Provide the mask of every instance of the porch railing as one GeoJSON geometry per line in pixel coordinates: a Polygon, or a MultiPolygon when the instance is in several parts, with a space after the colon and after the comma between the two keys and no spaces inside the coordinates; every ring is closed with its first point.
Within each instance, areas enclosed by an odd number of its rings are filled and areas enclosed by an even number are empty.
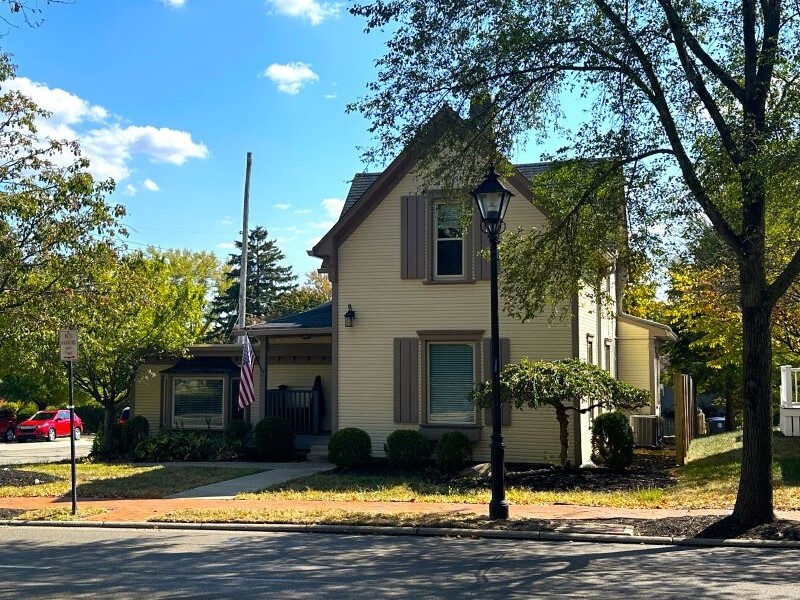
{"type": "Polygon", "coordinates": [[[322,395],[318,389],[273,389],[267,391],[266,398],[265,417],[280,417],[286,419],[291,425],[295,434],[300,435],[320,435],[320,424],[322,395]]]}

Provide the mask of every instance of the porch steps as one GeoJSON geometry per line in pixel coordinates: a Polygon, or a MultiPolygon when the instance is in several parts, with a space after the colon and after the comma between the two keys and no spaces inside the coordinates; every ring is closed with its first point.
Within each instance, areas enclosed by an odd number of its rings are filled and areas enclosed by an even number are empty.
{"type": "Polygon", "coordinates": [[[328,458],[328,448],[327,444],[318,444],[311,447],[306,457],[308,461],[326,461],[328,458]]]}

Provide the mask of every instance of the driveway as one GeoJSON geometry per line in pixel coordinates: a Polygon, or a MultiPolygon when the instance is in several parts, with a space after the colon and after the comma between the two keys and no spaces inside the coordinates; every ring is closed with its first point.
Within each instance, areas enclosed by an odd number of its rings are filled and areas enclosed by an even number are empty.
{"type": "MultiPolygon", "coordinates": [[[[70,441],[68,437],[58,439],[53,442],[39,441],[0,443],[0,465],[6,465],[30,463],[56,462],[70,459],[70,441]]],[[[76,458],[85,457],[90,453],[94,435],[84,435],[75,444],[75,450],[76,458]]]]}

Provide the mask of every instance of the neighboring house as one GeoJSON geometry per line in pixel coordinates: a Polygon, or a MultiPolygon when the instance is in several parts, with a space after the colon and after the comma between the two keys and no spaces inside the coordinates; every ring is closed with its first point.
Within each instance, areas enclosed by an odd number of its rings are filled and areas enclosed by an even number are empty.
{"type": "MultiPolygon", "coordinates": [[[[382,456],[386,437],[397,428],[417,429],[432,440],[455,428],[473,439],[475,460],[489,459],[490,411],[476,409],[468,394],[480,382],[490,378],[489,266],[478,253],[487,243],[476,218],[463,232],[459,222],[459,206],[446,201],[436,189],[422,189],[415,158],[405,151],[382,172],[355,175],[339,220],[312,250],[333,284],[333,301],[310,311],[247,329],[258,353],[257,401],[246,418],[254,422],[267,415],[278,414],[293,418],[302,431],[299,447],[325,443],[327,434],[346,427],[361,427],[371,435],[374,456],[382,456]],[[350,327],[344,326],[347,312],[354,316],[350,327]]],[[[515,362],[525,356],[546,361],[576,356],[652,393],[648,414],[659,413],[658,345],[674,336],[667,326],[617,313],[617,308],[599,310],[588,291],[571,300],[571,318],[551,323],[546,316],[524,324],[500,312],[501,360],[515,362]]],[[[213,382],[215,426],[237,416],[233,408],[236,374],[186,373],[180,363],[159,370],[149,365],[141,371],[160,375],[136,384],[134,414],[144,414],[145,405],[162,426],[188,425],[178,395],[193,377],[205,391],[213,382]]],[[[552,409],[512,410],[505,406],[503,417],[505,457],[508,462],[556,462],[561,451],[557,423],[552,409]]],[[[545,163],[517,165],[505,184],[515,194],[505,218],[509,229],[547,226],[545,216],[533,204],[529,179],[548,167],[545,163]]],[[[586,463],[590,454],[590,414],[571,417],[570,448],[572,464],[586,463]]],[[[617,297],[614,273],[603,283],[610,298],[617,297]]],[[[216,347],[236,360],[240,346],[216,347]]]]}

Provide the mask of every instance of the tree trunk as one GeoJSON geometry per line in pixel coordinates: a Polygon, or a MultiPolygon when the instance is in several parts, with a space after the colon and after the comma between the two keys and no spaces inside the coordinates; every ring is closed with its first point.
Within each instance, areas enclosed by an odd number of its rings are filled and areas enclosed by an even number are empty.
{"type": "Polygon", "coordinates": [[[744,252],[744,259],[740,261],[741,300],[743,323],[743,450],[740,480],[733,517],[744,524],[752,526],[770,522],[774,519],[773,506],[773,492],[771,470],[772,463],[771,354],[771,309],[765,293],[766,288],[763,264],[763,252],[744,252]]]}
{"type": "Polygon", "coordinates": [[[556,415],[559,425],[561,452],[560,456],[561,466],[565,468],[570,468],[570,462],[568,458],[568,418],[565,406],[556,406],[556,415]]]}

